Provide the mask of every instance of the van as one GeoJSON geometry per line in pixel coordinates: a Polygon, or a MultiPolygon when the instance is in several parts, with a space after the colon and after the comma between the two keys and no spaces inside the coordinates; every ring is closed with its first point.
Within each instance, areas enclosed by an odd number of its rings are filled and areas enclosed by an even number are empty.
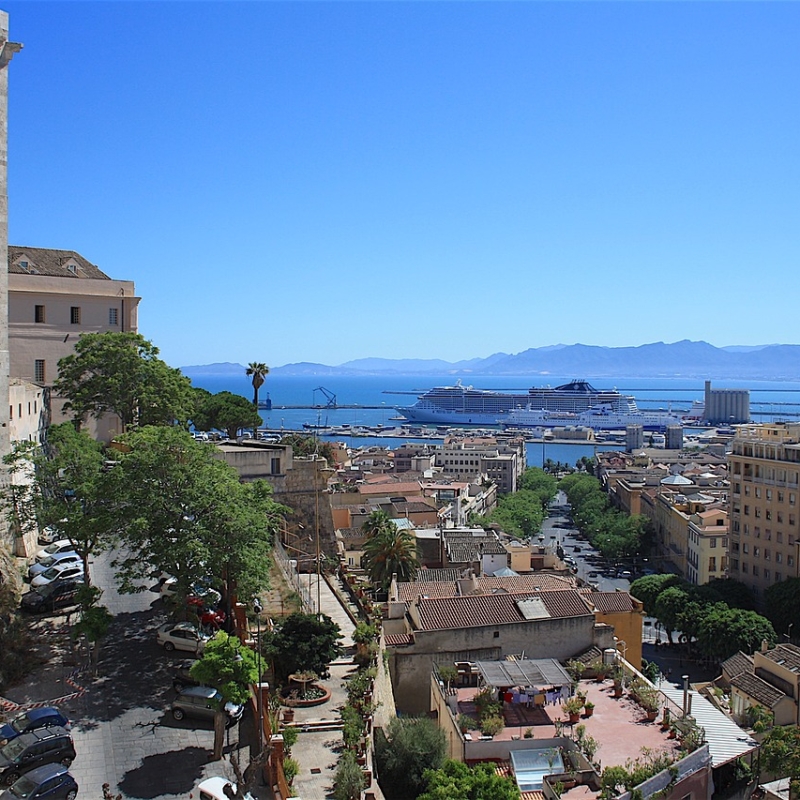
{"type": "Polygon", "coordinates": [[[73,741],[67,730],[63,727],[56,726],[38,729],[22,734],[0,749],[0,782],[8,785],[17,780],[20,776],[46,764],[60,763],[68,767],[76,756],[73,741]]]}

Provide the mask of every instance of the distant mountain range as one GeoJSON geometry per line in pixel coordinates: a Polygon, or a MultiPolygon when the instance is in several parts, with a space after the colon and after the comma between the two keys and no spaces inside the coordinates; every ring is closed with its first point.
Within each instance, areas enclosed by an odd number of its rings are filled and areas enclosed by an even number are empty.
{"type": "MultiPolygon", "coordinates": [[[[488,357],[452,362],[436,359],[394,359],[368,358],[358,359],[335,366],[304,362],[271,368],[274,375],[440,375],[545,376],[549,374],[590,378],[605,377],[679,377],[725,379],[800,380],[800,345],[731,346],[719,348],[706,343],[684,340],[669,344],[660,342],[633,347],[606,347],[582,345],[556,345],[529,349],[517,354],[496,353],[488,357]]],[[[245,365],[227,363],[181,367],[186,375],[243,373],[245,365]]]]}

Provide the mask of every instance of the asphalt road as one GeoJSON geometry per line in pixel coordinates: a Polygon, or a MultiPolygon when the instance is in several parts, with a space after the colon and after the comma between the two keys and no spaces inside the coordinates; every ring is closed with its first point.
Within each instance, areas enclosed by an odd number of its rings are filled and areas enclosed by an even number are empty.
{"type": "MultiPolygon", "coordinates": [[[[73,675],[74,665],[65,617],[49,617],[34,621],[42,653],[49,661],[23,685],[7,693],[9,698],[19,703],[46,702],[73,692],[76,684],[86,692],[58,704],[72,721],[77,757],[70,770],[80,785],[79,797],[102,798],[102,785],[108,782],[115,796],[146,800],[187,798],[201,779],[215,775],[234,777],[228,761],[208,763],[213,744],[212,724],[202,721],[174,721],[168,709],[175,694],[171,684],[171,664],[185,656],[166,654],[155,642],[155,629],[168,618],[157,593],[148,588],[136,595],[121,595],[115,590],[109,556],[100,556],[91,565],[92,582],[105,590],[101,601],[116,616],[101,653],[97,677],[85,672],[73,675]]],[[[247,714],[241,724],[229,731],[231,748],[248,747],[255,736],[255,728],[247,714]]],[[[241,751],[242,760],[247,757],[247,749],[241,751]]]]}
{"type": "Polygon", "coordinates": [[[577,576],[586,582],[597,585],[599,590],[610,592],[618,589],[626,591],[630,588],[630,580],[614,577],[611,565],[601,559],[599,552],[583,539],[569,517],[569,508],[564,493],[560,491],[550,507],[550,514],[544,521],[542,528],[545,544],[558,544],[563,548],[565,556],[573,558],[577,566],[577,576]]]}

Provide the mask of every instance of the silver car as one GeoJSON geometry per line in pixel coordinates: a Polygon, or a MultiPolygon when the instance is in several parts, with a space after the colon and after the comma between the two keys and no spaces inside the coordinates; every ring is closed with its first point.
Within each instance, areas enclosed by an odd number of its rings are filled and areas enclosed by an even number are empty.
{"type": "Polygon", "coordinates": [[[190,622],[179,622],[177,623],[165,623],[158,628],[157,635],[157,642],[168,652],[179,650],[197,654],[201,654],[210,637],[199,630],[190,622]]]}
{"type": "Polygon", "coordinates": [[[226,713],[228,726],[235,724],[241,717],[243,713],[243,706],[224,701],[222,694],[216,688],[201,686],[191,686],[183,689],[172,703],[171,712],[175,720],[181,720],[186,716],[213,721],[215,712],[221,709],[226,713]]]}

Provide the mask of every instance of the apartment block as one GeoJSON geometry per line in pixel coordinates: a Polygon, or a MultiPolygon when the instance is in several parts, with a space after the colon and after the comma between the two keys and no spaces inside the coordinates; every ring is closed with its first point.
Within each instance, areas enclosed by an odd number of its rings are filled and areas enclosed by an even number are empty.
{"type": "Polygon", "coordinates": [[[436,452],[436,465],[446,473],[461,480],[470,480],[484,475],[495,483],[501,493],[511,493],[517,491],[519,479],[527,466],[524,438],[516,438],[501,442],[493,437],[450,437],[445,440],[441,449],[436,452]]]}
{"type": "Polygon", "coordinates": [[[800,423],[772,423],[770,424],[737,426],[729,457],[729,470],[731,485],[730,516],[730,576],[749,585],[759,603],[763,603],[763,594],[768,587],[789,577],[800,577],[800,529],[798,525],[798,499],[800,495],[800,423]]]}

